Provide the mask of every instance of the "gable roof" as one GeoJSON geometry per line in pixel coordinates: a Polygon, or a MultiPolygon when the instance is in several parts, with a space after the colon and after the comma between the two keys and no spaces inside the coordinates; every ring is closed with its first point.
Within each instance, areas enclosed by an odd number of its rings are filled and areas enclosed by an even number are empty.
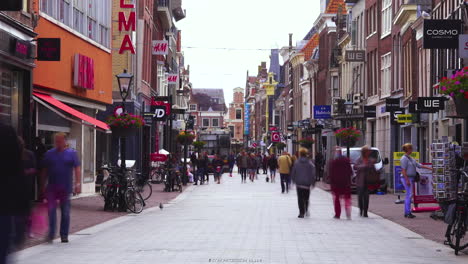
{"type": "Polygon", "coordinates": [[[326,14],[337,14],[338,11],[338,7],[341,6],[342,15],[343,14],[347,13],[346,12],[345,4],[344,0],[330,0],[325,11],[326,14]]]}
{"type": "Polygon", "coordinates": [[[305,60],[309,60],[313,54],[314,50],[318,47],[319,41],[319,34],[317,33],[315,33],[310,39],[305,46],[301,49],[301,53],[304,53],[304,58],[305,60]]]}
{"type": "Polygon", "coordinates": [[[192,89],[192,94],[191,101],[196,102],[199,106],[199,111],[213,111],[225,111],[226,109],[224,94],[224,89],[214,89],[206,88],[204,89],[192,89]]]}

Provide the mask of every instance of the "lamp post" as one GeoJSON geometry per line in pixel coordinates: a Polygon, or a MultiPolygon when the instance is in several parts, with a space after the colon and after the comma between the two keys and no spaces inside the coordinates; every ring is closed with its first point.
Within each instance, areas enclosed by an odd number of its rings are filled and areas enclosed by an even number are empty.
{"type": "MultiPolygon", "coordinates": [[[[123,110],[121,115],[125,115],[126,113],[125,103],[126,99],[130,93],[131,91],[131,87],[133,80],[134,75],[127,73],[127,69],[124,69],[123,73],[116,75],[116,76],[118,83],[119,90],[122,100],[122,110],[123,110]]],[[[121,165],[122,171],[125,171],[126,167],[126,155],[125,157],[126,149],[126,140],[124,136],[120,137],[120,147],[121,165]]]]}
{"type": "MultiPolygon", "coordinates": [[[[348,124],[349,119],[352,112],[353,107],[353,103],[349,101],[344,102],[346,115],[347,116],[346,123],[348,124]]],[[[347,152],[347,157],[349,160],[350,156],[350,143],[349,134],[346,142],[347,152]]]]}

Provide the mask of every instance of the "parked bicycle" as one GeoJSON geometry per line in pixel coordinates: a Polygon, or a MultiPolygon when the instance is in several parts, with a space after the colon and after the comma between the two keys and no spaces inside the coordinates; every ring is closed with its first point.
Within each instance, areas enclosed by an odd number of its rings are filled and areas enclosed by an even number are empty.
{"type": "Polygon", "coordinates": [[[164,166],[160,166],[158,167],[154,167],[151,169],[150,176],[150,180],[153,184],[154,183],[158,184],[163,182],[166,173],[166,169],[164,166]]]}
{"type": "Polygon", "coordinates": [[[138,181],[133,178],[127,178],[127,180],[128,184],[127,184],[124,196],[125,198],[125,202],[127,209],[134,213],[138,214],[142,212],[144,207],[146,206],[145,201],[142,196],[142,193],[138,190],[140,189],[141,191],[141,187],[138,187],[137,182],[138,181]]]}
{"type": "Polygon", "coordinates": [[[468,236],[466,236],[468,225],[468,173],[462,169],[463,170],[457,170],[457,187],[459,188],[456,199],[447,205],[446,216],[446,221],[450,221],[446,231],[446,239],[445,243],[455,250],[455,255],[458,255],[460,251],[468,247],[468,236]]]}

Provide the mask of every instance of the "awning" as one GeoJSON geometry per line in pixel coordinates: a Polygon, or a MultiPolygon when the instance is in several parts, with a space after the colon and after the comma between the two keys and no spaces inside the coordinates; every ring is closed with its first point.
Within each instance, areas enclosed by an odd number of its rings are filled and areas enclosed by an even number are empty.
{"type": "MultiPolygon", "coordinates": [[[[84,121],[94,126],[107,132],[108,131],[110,130],[109,126],[105,123],[87,115],[78,111],[67,105],[63,103],[49,95],[44,94],[35,92],[33,92],[33,98],[37,101],[43,104],[44,104],[43,101],[47,102],[47,103],[56,107],[65,112],[78,118],[79,119],[84,121]]],[[[48,107],[50,109],[47,105],[44,106],[48,107]]],[[[63,117],[65,116],[60,115],[63,117]]]]}

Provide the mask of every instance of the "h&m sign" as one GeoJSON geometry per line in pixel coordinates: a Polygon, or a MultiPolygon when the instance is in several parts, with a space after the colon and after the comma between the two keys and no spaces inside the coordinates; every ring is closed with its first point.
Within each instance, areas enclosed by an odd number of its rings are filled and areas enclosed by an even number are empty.
{"type": "Polygon", "coordinates": [[[152,43],[152,55],[167,55],[168,53],[168,47],[169,45],[167,40],[153,40],[152,43]]]}
{"type": "Polygon", "coordinates": [[[74,87],[86,89],[90,90],[94,90],[95,86],[94,65],[94,61],[92,58],[79,54],[75,54],[74,58],[74,62],[73,85],[74,87]]]}
{"type": "MultiPolygon", "coordinates": [[[[118,23],[119,33],[124,31],[131,32],[136,31],[136,11],[132,10],[127,18],[123,11],[119,11],[118,16],[118,23]]],[[[123,39],[119,50],[119,54],[123,54],[125,51],[129,51],[133,54],[135,54],[135,47],[129,34],[125,34],[123,39]]],[[[126,3],[126,0],[116,0],[120,2],[120,8],[124,9],[135,9],[135,3],[126,3]]]]}

